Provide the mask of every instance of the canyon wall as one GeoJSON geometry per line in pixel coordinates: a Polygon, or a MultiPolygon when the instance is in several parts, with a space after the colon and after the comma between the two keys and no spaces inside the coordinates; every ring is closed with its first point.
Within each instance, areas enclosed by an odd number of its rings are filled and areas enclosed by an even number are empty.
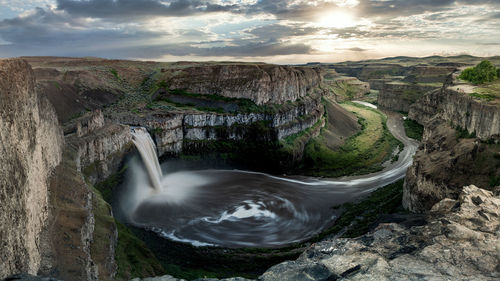
{"type": "Polygon", "coordinates": [[[475,92],[474,87],[457,79],[460,72],[455,72],[448,77],[446,82],[440,91],[435,91],[430,94],[426,95],[416,104],[411,107],[408,117],[424,125],[429,120],[439,113],[441,118],[451,123],[453,126],[465,129],[470,133],[474,133],[479,139],[486,140],[493,138],[498,139],[500,136],[500,112],[498,103],[490,103],[470,96],[475,92]]]}
{"type": "Polygon", "coordinates": [[[41,264],[40,234],[45,226],[48,218],[48,179],[53,170],[61,161],[62,149],[64,142],[55,111],[47,99],[35,91],[35,78],[32,69],[25,61],[17,59],[0,60],[0,162],[2,166],[0,172],[0,237],[0,279],[15,273],[24,272],[36,274],[41,264]]]}
{"type": "Polygon", "coordinates": [[[494,101],[488,101],[477,99],[470,95],[475,92],[475,86],[456,80],[458,72],[450,75],[443,87],[426,95],[410,107],[409,117],[424,125],[424,132],[420,148],[415,155],[413,165],[408,169],[404,187],[403,206],[414,212],[426,212],[436,203],[446,197],[451,198],[457,197],[463,184],[474,184],[485,189],[493,189],[497,184],[497,179],[500,175],[500,146],[498,142],[500,134],[500,105],[494,101]]]}
{"type": "Polygon", "coordinates": [[[424,85],[416,83],[409,83],[401,81],[395,81],[391,82],[385,82],[382,89],[380,91],[377,100],[378,105],[395,111],[399,111],[408,112],[411,105],[415,102],[426,93],[433,90],[440,88],[442,86],[436,86],[424,85]]]}
{"type": "Polygon", "coordinates": [[[294,101],[307,95],[309,91],[319,86],[322,82],[324,71],[320,68],[296,67],[262,64],[219,64],[215,65],[191,66],[183,68],[163,69],[162,74],[159,79],[163,79],[168,85],[170,89],[179,89],[194,93],[206,95],[211,95],[215,94],[232,98],[244,98],[252,100],[259,105],[269,103],[281,104],[290,101],[294,101]]]}

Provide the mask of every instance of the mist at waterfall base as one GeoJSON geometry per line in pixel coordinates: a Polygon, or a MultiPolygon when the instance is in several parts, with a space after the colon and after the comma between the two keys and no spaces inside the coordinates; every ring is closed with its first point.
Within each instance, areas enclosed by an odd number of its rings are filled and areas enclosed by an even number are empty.
{"type": "Polygon", "coordinates": [[[252,247],[277,248],[309,239],[330,225],[338,214],[332,207],[355,199],[401,177],[407,165],[372,178],[364,178],[333,181],[324,181],[309,179],[282,178],[260,173],[237,170],[217,170],[213,169],[199,170],[176,170],[172,168],[178,160],[165,161],[162,165],[162,170],[153,162],[157,160],[154,144],[146,130],[135,130],[134,139],[141,156],[129,160],[126,178],[116,200],[121,217],[132,225],[154,231],[164,238],[176,241],[189,243],[195,246],[216,246],[233,248],[252,247]],[[162,171],[175,170],[164,175],[162,171]]]}

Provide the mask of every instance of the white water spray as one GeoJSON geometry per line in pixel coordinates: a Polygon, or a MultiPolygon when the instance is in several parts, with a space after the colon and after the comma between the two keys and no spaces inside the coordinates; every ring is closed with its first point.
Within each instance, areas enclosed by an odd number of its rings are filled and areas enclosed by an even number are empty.
{"type": "Polygon", "coordinates": [[[140,154],[147,171],[152,184],[155,190],[160,191],[161,187],[162,171],[158,159],[156,150],[156,146],[150,135],[145,128],[139,127],[135,127],[131,129],[131,133],[133,137],[133,142],[137,148],[140,154]]]}

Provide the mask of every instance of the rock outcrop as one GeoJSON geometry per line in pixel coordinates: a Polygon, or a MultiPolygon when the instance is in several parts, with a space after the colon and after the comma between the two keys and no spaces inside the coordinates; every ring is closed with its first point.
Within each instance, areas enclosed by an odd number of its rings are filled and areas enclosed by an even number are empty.
{"type": "Polygon", "coordinates": [[[385,82],[382,89],[378,95],[377,101],[378,105],[391,110],[398,111],[408,112],[411,105],[428,92],[437,89],[441,87],[440,85],[434,86],[423,84],[403,82],[401,81],[395,81],[391,82],[385,82]]]}
{"type": "Polygon", "coordinates": [[[463,187],[462,192],[457,200],[445,199],[434,206],[425,224],[412,226],[393,223],[383,223],[370,233],[355,239],[338,239],[326,240],[314,245],[297,259],[274,266],[261,276],[259,280],[267,281],[276,280],[429,280],[497,280],[500,276],[500,258],[499,254],[500,236],[498,229],[500,225],[500,197],[474,186],[463,187]]]}
{"type": "Polygon", "coordinates": [[[500,149],[498,142],[500,134],[500,106],[495,103],[474,99],[471,95],[474,91],[474,86],[457,80],[458,72],[451,74],[442,88],[426,95],[410,107],[409,117],[424,125],[424,133],[421,146],[415,155],[413,165],[408,169],[404,189],[403,205],[408,209],[414,212],[424,212],[429,210],[433,204],[446,197],[456,198],[463,184],[474,184],[486,189],[492,189],[496,184],[497,178],[500,177],[500,160],[498,156],[500,149]]]}
{"type": "Polygon", "coordinates": [[[500,139],[500,105],[476,99],[472,96],[476,87],[464,82],[460,82],[457,78],[460,72],[458,71],[450,75],[444,85],[439,91],[435,91],[423,97],[409,109],[409,118],[415,120],[421,124],[425,124],[429,120],[438,114],[446,121],[457,127],[465,129],[470,133],[474,133],[479,139],[486,140],[491,138],[500,139]]]}
{"type": "Polygon", "coordinates": [[[0,60],[0,162],[2,166],[0,173],[0,279],[19,272],[36,274],[40,266],[41,260],[40,235],[47,222],[48,214],[48,181],[51,173],[61,160],[62,150],[64,142],[54,109],[47,99],[35,91],[35,79],[32,69],[25,61],[17,59],[0,60]]]}
{"type": "Polygon", "coordinates": [[[185,67],[181,68],[163,69],[161,77],[168,85],[170,89],[179,89],[198,94],[209,95],[217,94],[223,96],[233,98],[244,98],[252,100],[259,105],[269,103],[280,104],[289,101],[294,101],[301,97],[305,96],[313,89],[319,86],[322,82],[324,74],[322,68],[295,67],[261,64],[220,64],[212,65],[207,65],[185,67]]]}
{"type": "Polygon", "coordinates": [[[492,181],[500,172],[500,159],[494,157],[500,152],[499,145],[482,142],[475,138],[460,138],[458,132],[453,128],[449,126],[449,122],[438,117],[426,123],[422,143],[414,158],[413,164],[407,171],[404,187],[403,206],[414,212],[424,212],[430,210],[431,206],[444,198],[457,198],[463,184],[474,184],[485,189],[493,189],[492,181]]]}

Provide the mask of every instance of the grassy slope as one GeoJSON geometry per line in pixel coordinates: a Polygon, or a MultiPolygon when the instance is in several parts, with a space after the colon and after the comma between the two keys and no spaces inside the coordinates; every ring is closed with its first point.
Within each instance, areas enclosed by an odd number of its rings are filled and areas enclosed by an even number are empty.
{"type": "Polygon", "coordinates": [[[401,143],[390,134],[385,124],[387,117],[379,111],[353,103],[346,103],[341,105],[346,109],[355,113],[359,117],[359,121],[364,129],[361,132],[349,138],[340,149],[333,151],[328,146],[328,140],[323,132],[318,137],[311,140],[306,146],[302,170],[307,174],[317,176],[334,177],[368,173],[378,171],[382,169],[381,163],[390,158],[393,151],[401,143]]]}

